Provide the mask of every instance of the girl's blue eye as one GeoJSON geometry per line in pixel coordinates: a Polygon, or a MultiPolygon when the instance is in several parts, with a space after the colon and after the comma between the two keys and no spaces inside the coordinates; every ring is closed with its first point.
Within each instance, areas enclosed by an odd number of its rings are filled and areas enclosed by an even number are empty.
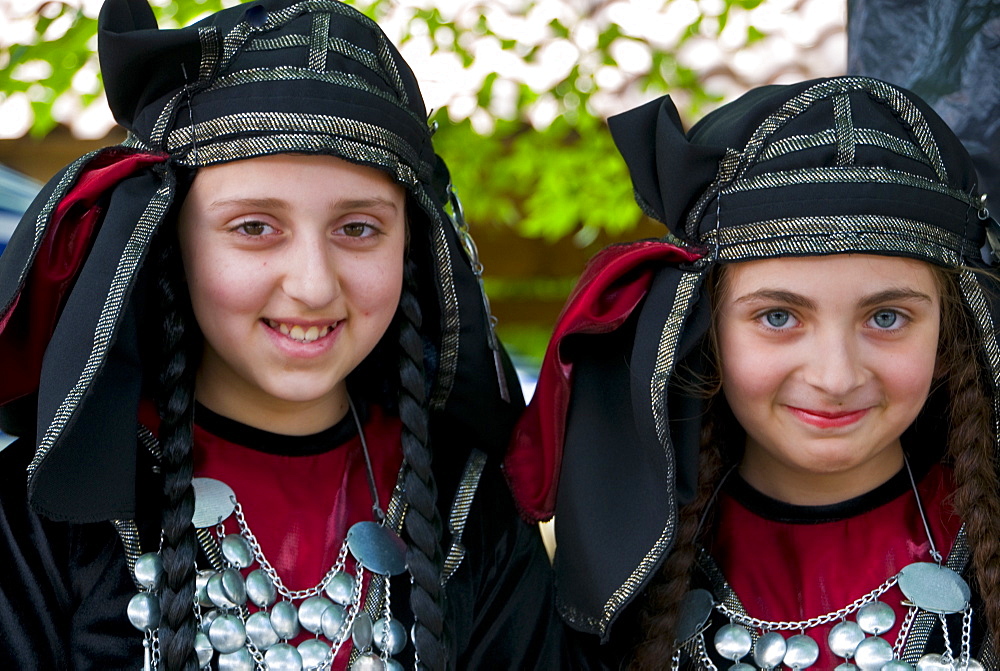
{"type": "Polygon", "coordinates": [[[769,326],[776,328],[783,328],[788,324],[791,318],[791,314],[785,311],[778,310],[769,312],[764,315],[766,321],[769,326]]]}
{"type": "Polygon", "coordinates": [[[895,312],[890,310],[882,310],[874,314],[872,318],[873,323],[879,328],[886,329],[891,328],[896,324],[899,315],[895,312]]]}

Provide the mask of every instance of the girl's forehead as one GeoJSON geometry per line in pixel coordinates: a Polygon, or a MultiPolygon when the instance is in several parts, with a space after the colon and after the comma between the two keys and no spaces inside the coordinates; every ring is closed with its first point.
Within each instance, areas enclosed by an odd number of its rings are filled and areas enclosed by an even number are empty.
{"type": "Polygon", "coordinates": [[[924,261],[905,257],[864,254],[835,254],[831,255],[787,257],[762,259],[726,264],[720,267],[719,289],[729,294],[771,288],[787,290],[838,294],[849,287],[910,288],[938,293],[936,275],[932,265],[924,261]]]}

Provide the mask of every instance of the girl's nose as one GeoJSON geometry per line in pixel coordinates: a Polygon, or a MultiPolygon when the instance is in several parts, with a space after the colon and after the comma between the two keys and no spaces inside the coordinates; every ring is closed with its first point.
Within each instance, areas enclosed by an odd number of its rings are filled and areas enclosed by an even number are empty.
{"type": "Polygon", "coordinates": [[[803,376],[806,382],[815,388],[833,397],[843,396],[864,384],[866,377],[860,351],[851,334],[835,331],[821,334],[819,341],[807,349],[807,359],[803,368],[803,376]]]}
{"type": "Polygon", "coordinates": [[[340,286],[336,263],[325,241],[311,238],[297,241],[283,260],[285,267],[282,288],[286,295],[310,309],[320,309],[330,304],[340,294],[340,286]]]}

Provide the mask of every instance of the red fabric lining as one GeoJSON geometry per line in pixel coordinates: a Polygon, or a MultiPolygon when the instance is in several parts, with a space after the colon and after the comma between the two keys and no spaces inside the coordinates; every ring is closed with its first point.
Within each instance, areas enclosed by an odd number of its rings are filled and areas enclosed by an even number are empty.
{"type": "Polygon", "coordinates": [[[68,293],[81,269],[103,214],[100,199],[123,180],[153,164],[167,160],[167,154],[141,154],[115,149],[98,154],[81,172],[76,183],[55,208],[42,243],[24,285],[13,301],[10,309],[0,322],[0,358],[6,367],[0,383],[0,406],[34,392],[38,388],[43,357],[68,293]]]}
{"type": "Polygon", "coordinates": [[[656,271],[664,265],[691,262],[701,257],[696,252],[663,242],[650,240],[609,247],[601,251],[589,262],[558,320],[544,360],[532,400],[515,429],[505,463],[506,475],[522,516],[530,522],[547,520],[553,516],[571,387],[572,363],[561,349],[563,341],[570,335],[609,333],[619,328],[640,304],[648,291],[656,271]]]}

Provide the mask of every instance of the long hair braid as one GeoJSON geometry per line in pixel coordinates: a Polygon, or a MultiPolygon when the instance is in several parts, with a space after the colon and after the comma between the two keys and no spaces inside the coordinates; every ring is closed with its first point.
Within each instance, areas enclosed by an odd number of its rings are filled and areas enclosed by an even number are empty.
{"type": "Polygon", "coordinates": [[[190,320],[186,317],[188,309],[180,278],[182,271],[176,241],[168,241],[161,249],[158,281],[163,325],[162,345],[163,357],[159,374],[160,441],[163,455],[162,557],[165,577],[161,593],[160,649],[165,668],[171,671],[194,671],[197,667],[194,645],[196,622],[192,604],[195,591],[197,542],[192,523],[194,493],[192,485],[193,455],[194,374],[197,362],[192,360],[190,320]]]}
{"type": "Polygon", "coordinates": [[[675,634],[680,602],[690,587],[691,577],[702,539],[713,525],[710,518],[715,490],[727,468],[715,423],[710,417],[702,427],[699,462],[698,489],[695,499],[679,510],[677,541],[658,574],[646,592],[640,616],[640,624],[643,634],[642,640],[636,648],[628,668],[632,671],[650,671],[663,669],[676,650],[675,634]]]}
{"type": "Polygon", "coordinates": [[[947,377],[949,408],[948,456],[953,464],[956,486],[952,501],[956,512],[965,523],[971,551],[972,576],[982,601],[982,608],[988,636],[994,650],[1000,650],[1000,536],[997,522],[1000,518],[1000,484],[998,480],[994,428],[992,424],[992,404],[983,375],[982,357],[977,351],[977,331],[968,312],[959,305],[953,276],[943,290],[942,329],[939,351],[940,360],[947,377]]]}
{"type": "Polygon", "coordinates": [[[399,305],[400,384],[399,411],[402,424],[402,451],[407,466],[404,483],[404,499],[409,508],[405,520],[405,528],[409,541],[407,545],[407,561],[411,579],[410,604],[414,619],[413,635],[419,667],[436,671],[447,668],[447,657],[444,641],[443,589],[441,583],[443,556],[441,548],[442,522],[437,506],[437,488],[432,469],[432,455],[428,442],[428,401],[425,386],[423,341],[419,333],[423,315],[416,297],[416,271],[413,261],[408,260],[404,269],[404,285],[399,305]]]}

